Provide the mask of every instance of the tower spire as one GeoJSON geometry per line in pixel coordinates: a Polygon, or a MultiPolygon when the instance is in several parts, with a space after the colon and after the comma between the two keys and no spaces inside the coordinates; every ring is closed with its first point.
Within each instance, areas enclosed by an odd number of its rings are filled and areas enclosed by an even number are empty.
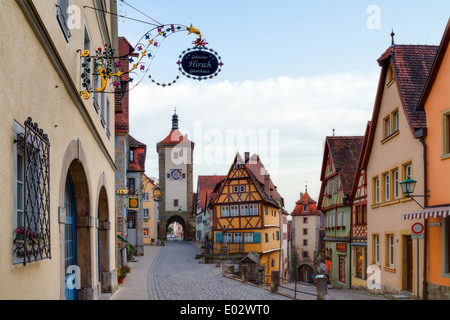
{"type": "Polygon", "coordinates": [[[390,35],[391,35],[392,41],[392,45],[396,45],[395,44],[394,38],[395,34],[392,28],[392,31],[390,35]]]}
{"type": "Polygon", "coordinates": [[[172,117],[172,129],[178,129],[178,115],[176,113],[176,109],[175,107],[174,114],[172,117]]]}

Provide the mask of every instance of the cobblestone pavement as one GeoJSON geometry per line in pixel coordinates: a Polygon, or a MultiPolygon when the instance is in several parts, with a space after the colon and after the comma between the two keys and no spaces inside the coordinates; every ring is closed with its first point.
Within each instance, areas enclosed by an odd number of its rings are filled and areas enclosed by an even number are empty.
{"type": "MultiPolygon", "coordinates": [[[[131,273],[127,275],[124,283],[119,285],[119,289],[111,297],[107,296],[101,298],[113,300],[291,300],[295,283],[281,284],[278,294],[271,293],[268,286],[264,289],[251,284],[244,284],[239,281],[222,276],[222,269],[214,264],[201,264],[195,258],[196,254],[200,252],[199,242],[167,241],[165,247],[148,246],[144,247],[145,252],[144,256],[137,257],[138,262],[130,262],[131,273]]],[[[328,292],[328,300],[391,300],[391,298],[381,295],[373,295],[361,290],[350,290],[334,289],[330,286],[328,292]]],[[[317,300],[316,291],[316,286],[297,283],[297,289],[296,300],[317,300]]]]}
{"type": "Polygon", "coordinates": [[[184,241],[167,241],[165,246],[160,249],[149,270],[147,280],[148,294],[149,300],[291,300],[281,295],[273,294],[266,290],[242,283],[222,276],[212,269],[211,265],[206,265],[200,264],[194,257],[200,251],[196,246],[184,241]]]}

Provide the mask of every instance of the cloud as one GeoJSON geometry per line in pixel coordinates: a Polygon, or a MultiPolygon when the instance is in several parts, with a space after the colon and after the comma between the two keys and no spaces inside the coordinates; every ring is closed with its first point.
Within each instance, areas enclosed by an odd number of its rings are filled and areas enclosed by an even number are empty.
{"type": "Polygon", "coordinates": [[[200,82],[186,79],[166,88],[151,84],[141,83],[130,93],[130,133],[137,139],[147,144],[146,172],[150,176],[158,176],[158,161],[155,145],[169,134],[171,127],[171,118],[176,107],[179,118],[180,130],[196,143],[194,154],[194,175],[207,174],[226,174],[237,150],[242,154],[246,151],[253,153],[259,153],[281,195],[285,198],[286,209],[291,212],[307,180],[309,194],[317,200],[320,188],[320,173],[325,137],[333,134],[332,129],[336,129],[336,135],[364,135],[366,125],[371,116],[377,85],[378,75],[367,75],[355,73],[346,73],[298,78],[281,77],[257,81],[241,81],[237,82],[221,81],[200,82]]]}

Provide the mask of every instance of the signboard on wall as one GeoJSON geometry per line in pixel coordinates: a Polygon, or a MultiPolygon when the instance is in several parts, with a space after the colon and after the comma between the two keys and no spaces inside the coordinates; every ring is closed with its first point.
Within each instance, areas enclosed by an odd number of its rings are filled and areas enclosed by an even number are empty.
{"type": "Polygon", "coordinates": [[[137,197],[130,197],[128,198],[127,199],[127,209],[136,210],[140,209],[140,199],[137,197]]]}

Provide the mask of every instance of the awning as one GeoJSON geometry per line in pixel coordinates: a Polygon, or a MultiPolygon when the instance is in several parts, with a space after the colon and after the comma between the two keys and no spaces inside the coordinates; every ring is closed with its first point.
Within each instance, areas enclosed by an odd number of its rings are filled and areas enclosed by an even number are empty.
{"type": "Polygon", "coordinates": [[[129,244],[127,245],[131,248],[129,249],[135,250],[136,248],[129,242],[125,239],[119,235],[117,235],[117,238],[121,241],[127,244],[129,244]]]}
{"type": "Polygon", "coordinates": [[[407,220],[420,219],[435,218],[442,217],[447,218],[445,217],[450,216],[450,206],[443,206],[441,207],[427,208],[416,212],[408,213],[402,215],[402,221],[407,220]]]}

